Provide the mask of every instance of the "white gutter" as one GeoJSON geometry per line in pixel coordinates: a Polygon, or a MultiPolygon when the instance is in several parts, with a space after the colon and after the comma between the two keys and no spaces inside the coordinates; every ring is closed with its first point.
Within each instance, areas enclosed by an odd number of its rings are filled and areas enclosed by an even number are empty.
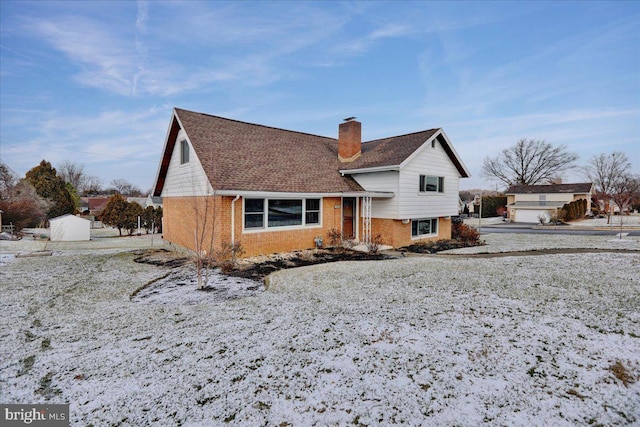
{"type": "Polygon", "coordinates": [[[237,194],[231,203],[231,247],[233,252],[235,249],[235,202],[239,201],[240,196],[241,195],[237,194]]]}
{"type": "Polygon", "coordinates": [[[395,196],[395,192],[367,191],[337,192],[329,192],[325,193],[313,192],[306,193],[300,192],[280,192],[258,191],[226,190],[217,190],[215,194],[223,196],[232,196],[250,198],[290,199],[309,198],[336,197],[356,197],[369,196],[379,198],[389,198],[395,196]]]}
{"type": "Polygon", "coordinates": [[[339,170],[339,172],[342,176],[347,175],[362,173],[372,173],[376,172],[395,171],[399,171],[402,167],[399,165],[392,165],[390,166],[382,166],[366,168],[354,169],[339,170]]]}

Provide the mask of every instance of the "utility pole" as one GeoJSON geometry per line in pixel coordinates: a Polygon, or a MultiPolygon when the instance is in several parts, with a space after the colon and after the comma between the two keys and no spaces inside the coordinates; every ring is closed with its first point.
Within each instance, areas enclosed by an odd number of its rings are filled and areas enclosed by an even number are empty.
{"type": "Polygon", "coordinates": [[[479,223],[478,232],[481,233],[482,215],[482,189],[480,192],[480,196],[479,215],[479,223]]]}

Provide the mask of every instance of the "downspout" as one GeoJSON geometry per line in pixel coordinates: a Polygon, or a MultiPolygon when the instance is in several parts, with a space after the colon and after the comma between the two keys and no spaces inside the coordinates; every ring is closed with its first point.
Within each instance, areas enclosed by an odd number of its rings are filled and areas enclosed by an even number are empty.
{"type": "Polygon", "coordinates": [[[234,197],[231,203],[231,241],[232,255],[235,256],[235,203],[239,200],[240,196],[239,194],[234,197]]]}

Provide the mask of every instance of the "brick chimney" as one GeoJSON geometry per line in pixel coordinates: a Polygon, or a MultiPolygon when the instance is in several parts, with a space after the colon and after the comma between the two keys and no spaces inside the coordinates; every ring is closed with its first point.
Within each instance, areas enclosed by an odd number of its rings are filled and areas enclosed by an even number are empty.
{"type": "Polygon", "coordinates": [[[355,120],[355,117],[346,118],[345,121],[339,125],[338,148],[338,157],[341,162],[351,162],[357,159],[361,154],[361,123],[355,120]]]}
{"type": "Polygon", "coordinates": [[[550,185],[557,185],[562,184],[563,180],[562,177],[553,177],[548,180],[550,185]]]}

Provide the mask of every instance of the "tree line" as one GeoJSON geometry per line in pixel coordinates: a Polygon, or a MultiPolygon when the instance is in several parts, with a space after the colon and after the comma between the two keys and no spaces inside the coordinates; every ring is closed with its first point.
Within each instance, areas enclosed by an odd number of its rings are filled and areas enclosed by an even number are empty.
{"type": "Polygon", "coordinates": [[[43,226],[47,220],[63,215],[80,213],[81,196],[111,195],[106,207],[101,216],[103,223],[118,228],[121,236],[124,229],[131,234],[138,226],[138,216],[142,228],[161,231],[162,208],[143,207],[134,202],[127,202],[123,195],[136,197],[144,195],[139,188],[123,179],[112,180],[111,186],[103,189],[99,179],[84,172],[84,167],[68,161],[64,162],[56,169],[47,160],[42,160],[40,164],[29,170],[23,178],[19,178],[7,165],[0,161],[0,207],[3,223],[12,223],[17,232],[26,227],[43,226]]]}

